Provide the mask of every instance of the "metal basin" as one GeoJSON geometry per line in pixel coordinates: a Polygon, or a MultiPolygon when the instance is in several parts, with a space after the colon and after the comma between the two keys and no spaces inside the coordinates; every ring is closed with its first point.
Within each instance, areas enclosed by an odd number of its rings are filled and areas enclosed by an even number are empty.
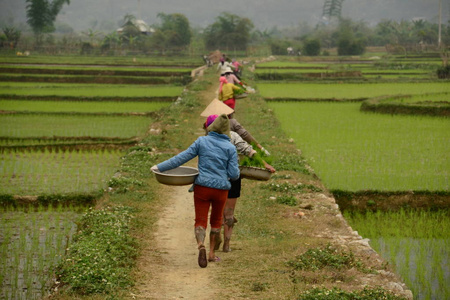
{"type": "Polygon", "coordinates": [[[254,180],[266,181],[270,179],[272,173],[269,170],[261,168],[246,166],[239,166],[240,170],[241,178],[244,178],[254,180]]]}
{"type": "Polygon", "coordinates": [[[193,184],[198,173],[198,169],[196,168],[184,166],[181,166],[174,169],[162,172],[157,172],[153,171],[158,182],[167,185],[173,185],[177,186],[193,184]]]}

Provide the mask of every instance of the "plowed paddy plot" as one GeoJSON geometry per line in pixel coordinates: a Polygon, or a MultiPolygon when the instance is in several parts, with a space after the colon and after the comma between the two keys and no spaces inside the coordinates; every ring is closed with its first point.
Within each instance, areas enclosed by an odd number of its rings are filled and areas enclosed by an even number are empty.
{"type": "Polygon", "coordinates": [[[59,151],[57,152],[46,150],[37,152],[6,152],[0,153],[0,193],[4,194],[27,195],[53,194],[64,193],[91,193],[106,188],[107,182],[114,174],[120,163],[120,157],[123,155],[121,151],[115,150],[66,151],[66,152],[59,151]]]}

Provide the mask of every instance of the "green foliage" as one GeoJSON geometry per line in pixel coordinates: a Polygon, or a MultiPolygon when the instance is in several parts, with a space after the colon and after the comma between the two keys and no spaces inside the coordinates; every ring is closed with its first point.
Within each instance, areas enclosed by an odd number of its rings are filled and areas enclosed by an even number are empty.
{"type": "Polygon", "coordinates": [[[338,55],[360,55],[364,53],[365,51],[365,43],[363,39],[354,40],[349,37],[343,37],[339,39],[338,44],[338,55]]]}
{"type": "Polygon", "coordinates": [[[364,289],[359,291],[345,291],[338,288],[329,289],[323,288],[315,288],[301,293],[297,300],[382,300],[406,300],[406,298],[398,296],[387,291],[380,287],[372,288],[368,287],[364,287],[364,289]]]}
{"type": "Polygon", "coordinates": [[[317,248],[309,249],[304,253],[300,255],[295,257],[295,259],[289,260],[286,264],[291,267],[295,270],[309,270],[316,271],[322,269],[326,267],[337,269],[339,270],[344,268],[348,269],[357,266],[358,262],[356,261],[352,252],[348,252],[342,251],[328,244],[327,246],[321,248],[317,248]]]}
{"type": "Polygon", "coordinates": [[[270,39],[269,44],[270,42],[271,54],[274,55],[287,55],[287,49],[288,47],[299,48],[298,43],[297,41],[293,41],[285,39],[270,39]]]}
{"type": "Polygon", "coordinates": [[[449,79],[450,77],[450,65],[446,65],[446,66],[439,67],[437,71],[436,72],[439,79],[449,79]]]}
{"type": "Polygon", "coordinates": [[[306,165],[306,161],[299,155],[289,154],[284,154],[282,155],[277,157],[277,160],[275,161],[273,166],[278,170],[295,171],[308,175],[311,174],[309,167],[306,165]]]}
{"type": "Polygon", "coordinates": [[[54,26],[53,24],[58,14],[62,8],[65,3],[70,4],[70,0],[54,0],[50,2],[49,0],[26,0],[27,5],[26,8],[27,18],[27,22],[31,27],[37,38],[38,43],[40,43],[41,36],[43,33],[52,32],[54,31],[54,26]]]}
{"type": "Polygon", "coordinates": [[[126,207],[115,207],[106,209],[96,210],[90,209],[82,218],[79,225],[77,234],[74,238],[74,241],[67,250],[67,254],[64,261],[60,265],[57,272],[58,280],[63,284],[68,284],[72,290],[80,294],[105,293],[112,293],[118,289],[131,285],[131,279],[130,272],[135,263],[135,259],[137,255],[136,242],[129,234],[129,230],[133,217],[133,209],[126,207]]]}
{"type": "Polygon", "coordinates": [[[257,152],[251,157],[245,156],[244,158],[240,160],[240,165],[243,166],[248,166],[252,167],[265,168],[265,166],[264,161],[268,163],[268,164],[272,164],[273,158],[273,156],[268,156],[259,148],[253,143],[252,144],[252,148],[257,152]]]}
{"type": "Polygon", "coordinates": [[[366,38],[364,34],[360,30],[359,26],[355,26],[350,19],[341,19],[339,25],[338,34],[337,32],[338,38],[337,44],[338,50],[338,55],[360,55],[364,53],[366,45],[366,38]]]}
{"type": "Polygon", "coordinates": [[[303,50],[303,54],[305,55],[312,56],[316,56],[320,54],[321,49],[321,45],[320,40],[316,39],[309,39],[304,42],[303,50]]]}
{"type": "Polygon", "coordinates": [[[291,206],[296,206],[297,204],[297,199],[293,196],[287,195],[277,196],[276,201],[277,203],[286,205],[291,206]]]}
{"type": "Polygon", "coordinates": [[[308,191],[316,192],[320,192],[323,190],[311,184],[304,184],[300,183],[294,184],[284,182],[282,183],[270,183],[262,186],[262,188],[277,192],[292,193],[308,191]]]}
{"type": "Polygon", "coordinates": [[[12,48],[15,49],[19,40],[20,40],[21,35],[21,31],[13,26],[6,26],[2,28],[5,38],[5,39],[4,43],[8,43],[8,48],[12,48]]]}
{"type": "Polygon", "coordinates": [[[8,194],[0,194],[0,206],[14,206],[14,208],[17,204],[16,201],[13,196],[14,195],[8,194]]]}
{"type": "Polygon", "coordinates": [[[156,16],[162,20],[162,23],[159,29],[162,33],[164,35],[164,39],[166,43],[166,47],[185,47],[189,45],[191,41],[192,35],[189,20],[182,14],[174,13],[176,14],[168,14],[160,13],[156,16]]]}
{"type": "Polygon", "coordinates": [[[222,49],[245,50],[250,40],[250,32],[254,25],[248,18],[242,18],[236,15],[228,13],[224,13],[217,17],[214,23],[206,28],[204,32],[204,37],[206,48],[210,50],[222,49]]]}

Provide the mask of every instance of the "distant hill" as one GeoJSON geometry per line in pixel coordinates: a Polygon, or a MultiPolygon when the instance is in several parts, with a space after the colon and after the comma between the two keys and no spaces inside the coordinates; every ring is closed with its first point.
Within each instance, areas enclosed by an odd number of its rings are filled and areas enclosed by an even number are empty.
{"type": "MultiPolygon", "coordinates": [[[[264,30],[276,26],[280,28],[295,25],[303,21],[313,25],[321,21],[322,9],[324,0],[226,0],[151,0],[71,0],[71,5],[65,5],[61,13],[58,17],[58,21],[67,24],[78,31],[95,28],[108,30],[117,26],[126,14],[132,14],[150,24],[158,23],[157,14],[161,12],[166,13],[182,13],[188,18],[192,26],[205,27],[214,22],[215,18],[223,12],[228,12],[250,18],[258,29],[264,30]]],[[[381,19],[408,20],[419,18],[438,23],[438,6],[439,0],[344,0],[342,14],[355,20],[364,20],[369,24],[377,24],[381,19]]],[[[0,24],[20,23],[26,21],[25,6],[25,0],[0,0],[0,24]]],[[[446,23],[450,14],[450,0],[443,0],[443,19],[446,23]]]]}

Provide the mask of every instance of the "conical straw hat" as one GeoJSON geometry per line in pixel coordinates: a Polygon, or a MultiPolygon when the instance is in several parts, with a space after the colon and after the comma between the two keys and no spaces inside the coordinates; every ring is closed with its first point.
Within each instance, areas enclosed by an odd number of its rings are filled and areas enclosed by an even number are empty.
{"type": "Polygon", "coordinates": [[[211,102],[206,108],[200,115],[200,116],[205,117],[207,117],[211,115],[219,115],[224,114],[229,115],[231,114],[235,111],[221,101],[217,99],[215,99],[211,101],[211,102]]]}

